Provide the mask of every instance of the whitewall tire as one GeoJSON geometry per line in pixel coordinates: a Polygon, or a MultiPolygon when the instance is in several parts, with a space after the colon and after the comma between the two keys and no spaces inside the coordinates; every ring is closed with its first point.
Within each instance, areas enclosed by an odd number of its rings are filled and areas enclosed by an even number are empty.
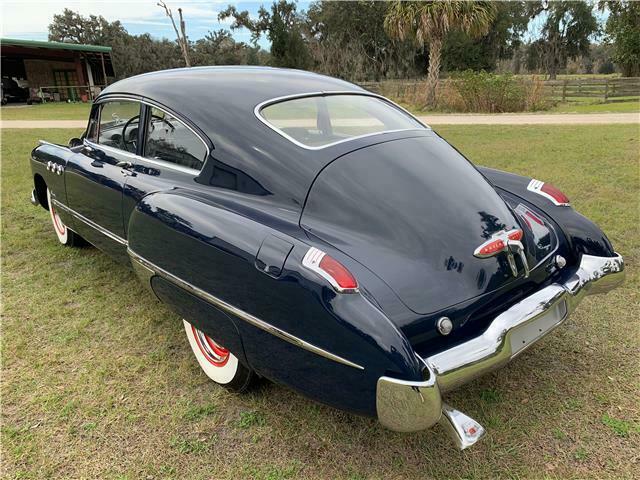
{"type": "Polygon", "coordinates": [[[79,235],[68,228],[59,216],[57,210],[53,204],[50,190],[47,187],[47,203],[54,230],[60,243],[67,246],[82,246],[86,245],[86,241],[79,235]]]}
{"type": "Polygon", "coordinates": [[[183,320],[185,331],[193,352],[200,366],[204,372],[211,380],[228,389],[238,392],[244,392],[249,388],[255,376],[254,372],[249,369],[239,362],[237,357],[224,347],[216,342],[204,333],[185,320],[183,320]]]}

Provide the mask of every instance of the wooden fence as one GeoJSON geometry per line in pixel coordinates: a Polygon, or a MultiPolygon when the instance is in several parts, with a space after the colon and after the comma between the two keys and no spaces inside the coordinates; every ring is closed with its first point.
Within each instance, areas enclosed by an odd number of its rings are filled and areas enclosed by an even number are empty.
{"type": "Polygon", "coordinates": [[[635,77],[633,78],[586,78],[554,80],[548,80],[544,82],[545,87],[549,90],[550,96],[563,102],[588,97],[599,98],[605,103],[613,99],[624,97],[636,97],[640,95],[640,78],[635,77]]]}
{"type": "MultiPolygon", "coordinates": [[[[576,101],[581,98],[591,98],[595,101],[599,99],[604,102],[611,102],[624,97],[640,97],[640,77],[631,78],[582,78],[541,81],[547,95],[555,100],[565,102],[576,101]]],[[[420,79],[413,80],[390,80],[379,82],[371,82],[359,83],[362,87],[374,92],[403,101],[411,99],[424,93],[426,86],[425,81],[420,79]]],[[[441,82],[438,87],[441,91],[446,83],[456,81],[449,79],[441,82]]],[[[526,77],[521,78],[526,81],[526,77]]]]}

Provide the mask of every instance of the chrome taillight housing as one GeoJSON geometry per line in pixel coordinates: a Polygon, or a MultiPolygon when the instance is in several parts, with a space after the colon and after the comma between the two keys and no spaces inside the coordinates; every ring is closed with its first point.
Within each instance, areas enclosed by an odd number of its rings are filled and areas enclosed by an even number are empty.
{"type": "Polygon", "coordinates": [[[563,192],[553,185],[549,183],[546,183],[536,179],[532,179],[527,186],[527,190],[534,192],[548,199],[556,206],[570,206],[570,200],[563,192]]]}
{"type": "Polygon", "coordinates": [[[313,271],[328,281],[335,290],[340,293],[358,293],[358,282],[348,269],[338,261],[326,253],[312,246],[305,255],[302,262],[303,266],[313,271]]]}

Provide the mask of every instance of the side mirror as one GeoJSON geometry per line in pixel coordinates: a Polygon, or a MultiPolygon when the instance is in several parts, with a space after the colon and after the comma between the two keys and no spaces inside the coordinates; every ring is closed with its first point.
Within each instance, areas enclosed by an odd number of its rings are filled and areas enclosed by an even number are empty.
{"type": "Polygon", "coordinates": [[[74,137],[68,141],[69,148],[72,148],[77,147],[83,145],[83,141],[80,138],[74,137]]]}

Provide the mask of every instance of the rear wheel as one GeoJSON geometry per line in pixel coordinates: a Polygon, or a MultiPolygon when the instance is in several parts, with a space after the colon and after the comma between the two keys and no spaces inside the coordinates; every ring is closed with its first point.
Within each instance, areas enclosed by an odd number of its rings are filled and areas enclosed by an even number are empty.
{"type": "Polygon", "coordinates": [[[50,214],[54,229],[60,243],[67,246],[83,246],[86,242],[79,235],[69,229],[60,218],[52,202],[50,190],[47,188],[47,200],[50,214]]]}
{"type": "Polygon", "coordinates": [[[185,331],[194,354],[201,368],[210,379],[222,386],[232,391],[239,392],[243,392],[249,389],[255,377],[255,373],[239,362],[237,357],[224,347],[220,345],[204,333],[185,320],[183,320],[185,331]]]}

